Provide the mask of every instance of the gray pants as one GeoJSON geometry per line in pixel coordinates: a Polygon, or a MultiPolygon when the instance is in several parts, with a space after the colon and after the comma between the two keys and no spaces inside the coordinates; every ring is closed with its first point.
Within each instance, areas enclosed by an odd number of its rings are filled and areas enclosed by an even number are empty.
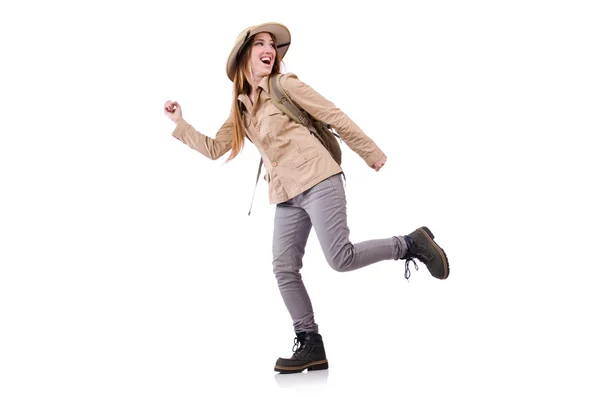
{"type": "Polygon", "coordinates": [[[383,260],[396,260],[402,258],[406,253],[407,246],[404,237],[393,237],[353,243],[349,240],[349,230],[347,223],[345,192],[341,174],[337,174],[323,181],[312,188],[287,201],[276,206],[274,225],[273,248],[273,268],[283,300],[292,318],[295,332],[318,332],[318,326],[314,320],[313,308],[300,274],[303,264],[302,260],[310,231],[313,226],[327,262],[334,270],[342,272],[355,270],[383,260]]]}

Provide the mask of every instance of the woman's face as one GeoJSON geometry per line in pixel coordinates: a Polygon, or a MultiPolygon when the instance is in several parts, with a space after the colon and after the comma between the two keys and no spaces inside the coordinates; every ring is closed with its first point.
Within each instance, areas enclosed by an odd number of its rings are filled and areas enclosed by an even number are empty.
{"type": "Polygon", "coordinates": [[[252,72],[255,77],[259,77],[261,78],[270,74],[276,59],[276,52],[275,45],[269,33],[259,33],[254,38],[252,46],[250,59],[252,72]]]}

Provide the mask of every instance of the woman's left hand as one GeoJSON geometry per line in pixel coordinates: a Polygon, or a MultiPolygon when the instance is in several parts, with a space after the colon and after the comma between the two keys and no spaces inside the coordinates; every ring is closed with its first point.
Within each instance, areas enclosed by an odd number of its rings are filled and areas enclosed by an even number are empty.
{"type": "Polygon", "coordinates": [[[375,171],[379,171],[384,165],[386,161],[385,158],[376,162],[372,167],[375,171]]]}

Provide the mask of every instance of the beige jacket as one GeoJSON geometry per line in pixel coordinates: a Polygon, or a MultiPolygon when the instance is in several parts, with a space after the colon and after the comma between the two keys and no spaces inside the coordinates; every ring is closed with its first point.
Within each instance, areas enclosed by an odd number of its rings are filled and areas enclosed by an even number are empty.
{"type": "MultiPolygon", "coordinates": [[[[269,199],[271,204],[283,203],[325,179],[342,171],[325,147],[302,125],[295,122],[277,108],[271,101],[267,75],[261,82],[257,90],[254,106],[246,94],[237,97],[245,105],[244,119],[247,136],[254,144],[262,157],[267,172],[265,178],[269,184],[269,199]]],[[[281,85],[295,103],[316,118],[334,127],[347,146],[356,153],[371,167],[379,160],[385,160],[386,156],[376,144],[343,112],[313,89],[298,79],[296,75],[289,73],[282,78],[281,85]]],[[[231,115],[218,131],[214,138],[201,134],[183,119],[178,122],[172,135],[193,149],[211,159],[217,159],[229,151],[232,145],[233,123],[231,115]]]]}

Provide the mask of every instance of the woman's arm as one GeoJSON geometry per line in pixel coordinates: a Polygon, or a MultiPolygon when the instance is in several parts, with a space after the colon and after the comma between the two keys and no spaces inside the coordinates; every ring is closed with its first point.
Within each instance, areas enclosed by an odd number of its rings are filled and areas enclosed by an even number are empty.
{"type": "Polygon", "coordinates": [[[209,137],[201,133],[183,119],[181,108],[177,102],[167,101],[164,106],[165,115],[174,122],[176,126],[172,134],[176,138],[213,161],[217,159],[231,149],[234,129],[231,115],[220,128],[214,138],[209,137]]]}
{"type": "Polygon", "coordinates": [[[295,74],[289,73],[282,77],[281,83],[283,88],[291,99],[300,107],[317,119],[330,125],[337,131],[344,142],[366,162],[369,166],[378,170],[385,162],[387,158],[381,149],[376,145],[374,141],[370,138],[342,111],[312,88],[298,79],[295,74]]]}
{"type": "Polygon", "coordinates": [[[233,122],[230,116],[220,128],[214,138],[209,137],[199,132],[182,118],[178,121],[172,135],[193,149],[199,152],[208,158],[214,160],[218,159],[232,148],[233,127],[233,122]]]}

